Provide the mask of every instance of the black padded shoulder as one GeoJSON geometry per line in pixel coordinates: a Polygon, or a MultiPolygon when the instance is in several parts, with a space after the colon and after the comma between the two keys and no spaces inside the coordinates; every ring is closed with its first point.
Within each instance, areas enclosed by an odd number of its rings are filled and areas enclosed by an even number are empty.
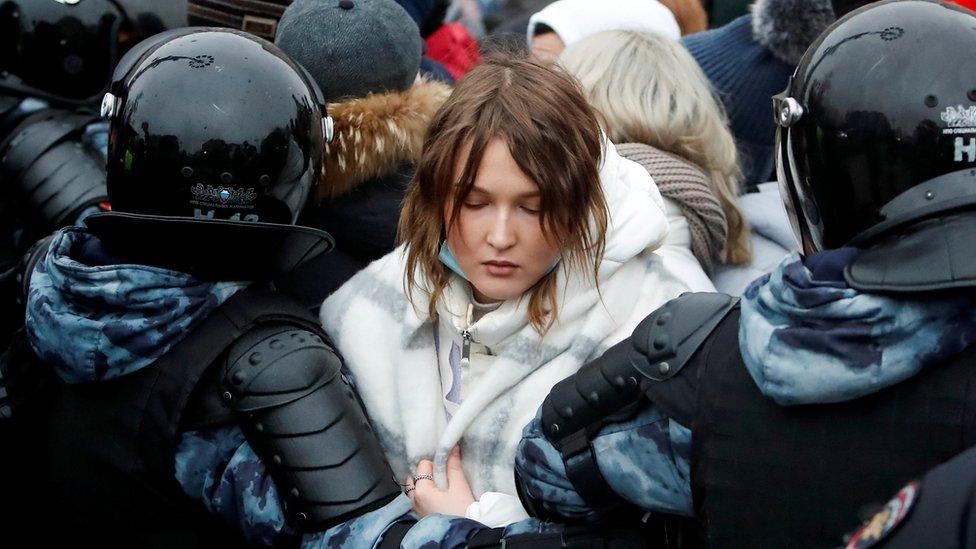
{"type": "Polygon", "coordinates": [[[74,222],[78,214],[85,208],[107,199],[107,193],[104,161],[97,153],[81,145],[80,135],[88,125],[99,120],[97,116],[58,110],[43,110],[26,118],[0,147],[0,175],[6,185],[39,217],[32,221],[48,231],[74,222]]]}
{"type": "Polygon", "coordinates": [[[570,433],[583,431],[592,435],[617,413],[634,404],[640,399],[640,385],[672,378],[680,372],[684,365],[719,323],[738,303],[737,299],[724,294],[710,293],[687,293],[670,301],[644,319],[637,327],[630,338],[617,344],[600,357],[584,366],[577,373],[558,383],[550,392],[542,407],[543,426],[549,440],[566,441],[570,433]]]}
{"type": "MultiPolygon", "coordinates": [[[[635,412],[650,387],[677,375],[715,328],[738,303],[737,299],[718,293],[687,293],[670,301],[644,319],[629,338],[612,347],[605,354],[554,386],[541,408],[543,431],[562,456],[567,475],[576,490],[591,508],[606,514],[627,505],[607,485],[596,464],[590,443],[604,425],[624,420],[635,412]]],[[[544,509],[516,479],[524,507],[536,516],[548,518],[544,509]]]]}
{"type": "Polygon", "coordinates": [[[686,293],[670,301],[643,320],[632,334],[632,342],[641,357],[632,364],[646,378],[656,381],[668,380],[678,374],[691,357],[726,315],[738,305],[739,300],[725,294],[715,293],[686,293]]]}
{"type": "Polygon", "coordinates": [[[288,520],[304,531],[323,530],[386,504],[401,492],[380,446],[351,387],[341,375],[341,360],[322,335],[294,327],[264,326],[247,333],[233,345],[228,355],[224,377],[225,397],[240,416],[245,435],[272,475],[288,520]]]}

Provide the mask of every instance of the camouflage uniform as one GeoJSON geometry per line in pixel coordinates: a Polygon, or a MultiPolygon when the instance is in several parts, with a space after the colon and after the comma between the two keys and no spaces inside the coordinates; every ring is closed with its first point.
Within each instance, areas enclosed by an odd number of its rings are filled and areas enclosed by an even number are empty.
{"type": "MultiPolygon", "coordinates": [[[[36,353],[67,383],[99,383],[131,374],[153,363],[245,284],[238,282],[205,282],[188,275],[163,268],[125,264],[105,254],[98,240],[80,227],[63,229],[56,237],[31,277],[27,307],[27,336],[36,353]]],[[[207,510],[237,528],[252,545],[274,545],[282,534],[289,534],[274,483],[266,469],[237,426],[182,433],[178,446],[174,468],[176,479],[189,496],[201,502],[207,510]]],[[[304,547],[373,547],[390,525],[400,521],[418,522],[406,497],[401,497],[382,508],[321,533],[303,536],[304,547]]],[[[467,519],[434,515],[421,520],[404,541],[404,546],[463,547],[469,537],[486,526],[467,519]]],[[[514,533],[544,531],[553,527],[531,520],[508,527],[514,533]]]]}
{"type": "MultiPolygon", "coordinates": [[[[754,281],[742,297],[739,345],[747,370],[764,395],[782,406],[849,401],[871,394],[918,374],[926,367],[950,359],[976,340],[976,309],[969,295],[901,297],[862,293],[847,286],[842,271],[860,252],[849,247],[801,258],[796,252],[786,257],[772,273],[754,281]]],[[[693,515],[690,475],[691,432],[646,401],[633,419],[604,426],[592,443],[598,465],[609,486],[623,498],[645,510],[688,516],[693,515]]],[[[544,435],[539,415],[525,429],[516,459],[517,470],[528,493],[557,515],[591,520],[597,518],[568,482],[561,456],[544,435]]]]}
{"type": "MultiPolygon", "coordinates": [[[[272,545],[282,532],[287,532],[276,489],[263,464],[251,448],[237,427],[207,431],[189,432],[184,434],[177,457],[176,475],[187,494],[204,503],[208,510],[234,525],[255,545],[272,545]]],[[[304,535],[301,546],[308,548],[372,548],[381,540],[384,533],[394,524],[400,522],[415,523],[401,543],[403,548],[422,547],[427,549],[464,547],[470,537],[488,527],[476,521],[460,517],[432,515],[420,519],[411,512],[411,504],[407,496],[401,496],[383,507],[320,533],[304,535]]],[[[507,536],[530,533],[546,533],[560,529],[560,525],[530,519],[507,526],[505,532],[507,536]]]]}

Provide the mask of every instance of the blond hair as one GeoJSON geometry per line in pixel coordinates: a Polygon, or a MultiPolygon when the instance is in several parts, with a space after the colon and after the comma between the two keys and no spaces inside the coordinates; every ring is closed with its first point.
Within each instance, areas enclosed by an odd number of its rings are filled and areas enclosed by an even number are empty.
{"type": "Polygon", "coordinates": [[[643,143],[679,156],[701,168],[708,176],[712,190],[721,205],[728,224],[728,236],[721,260],[727,263],[742,263],[750,260],[749,227],[738,205],[738,194],[741,177],[735,144],[724,113],[709,82],[695,60],[679,42],[657,34],[633,31],[607,31],[592,35],[568,47],[560,57],[559,64],[577,77],[592,105],[602,114],[609,137],[616,143],[643,143]]]}
{"type": "MultiPolygon", "coordinates": [[[[485,149],[494,138],[504,139],[520,169],[540,188],[540,221],[546,238],[558,247],[565,263],[592,271],[595,282],[602,257],[609,213],[599,177],[603,143],[597,116],[573,78],[559,69],[549,68],[527,58],[502,55],[490,57],[465,76],[431,122],[415,175],[406,194],[400,219],[398,238],[407,245],[405,283],[409,297],[415,287],[429,294],[428,313],[435,316],[437,304],[449,280],[449,273],[438,258],[439,246],[458,219],[462,202],[473,186],[485,149]],[[450,214],[445,221],[445,208],[450,214]]],[[[556,269],[543,277],[529,291],[528,317],[532,325],[542,335],[557,317],[556,269]]]]}

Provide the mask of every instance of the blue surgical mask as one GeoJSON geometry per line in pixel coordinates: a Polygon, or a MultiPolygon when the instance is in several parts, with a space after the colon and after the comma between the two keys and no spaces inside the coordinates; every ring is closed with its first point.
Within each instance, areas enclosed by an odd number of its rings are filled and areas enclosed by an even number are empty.
{"type": "Polygon", "coordinates": [[[446,240],[442,240],[439,252],[439,260],[448,268],[466,280],[470,281],[461,268],[454,253],[449,249],[446,240]]]}
{"type": "MultiPolygon", "coordinates": [[[[439,260],[448,268],[466,280],[470,282],[470,280],[461,268],[459,263],[456,257],[449,247],[445,239],[441,243],[439,253],[439,260]]],[[[557,255],[547,270],[545,274],[548,274],[554,270],[560,262],[561,256],[557,255]]]]}

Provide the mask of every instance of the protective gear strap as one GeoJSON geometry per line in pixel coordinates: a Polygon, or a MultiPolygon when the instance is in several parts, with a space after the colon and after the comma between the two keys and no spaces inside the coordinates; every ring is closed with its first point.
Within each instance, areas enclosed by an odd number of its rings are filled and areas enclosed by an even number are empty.
{"type": "MultiPolygon", "coordinates": [[[[606,353],[554,387],[542,405],[543,429],[547,437],[560,452],[569,479],[586,504],[604,515],[615,509],[628,506],[625,501],[613,492],[600,471],[590,442],[606,424],[619,421],[632,415],[650,385],[676,376],[712,331],[739,301],[723,294],[705,293],[687,293],[667,303],[642,321],[630,337],[611,348],[606,353]]],[[[690,410],[667,410],[679,423],[688,424],[694,413],[693,406],[690,410]]],[[[542,508],[534,502],[523,486],[519,493],[526,508],[538,513],[542,508]]]]}
{"type": "Polygon", "coordinates": [[[228,354],[223,379],[224,397],[238,414],[247,439],[270,471],[289,521],[304,531],[320,531],[380,507],[399,495],[400,490],[379,443],[352,388],[340,373],[342,363],[321,332],[278,326],[265,326],[248,332],[232,346],[228,354]]]}
{"type": "Polygon", "coordinates": [[[376,549],[400,549],[401,543],[413,525],[416,524],[416,520],[407,522],[399,522],[395,523],[387,529],[376,549]]]}

